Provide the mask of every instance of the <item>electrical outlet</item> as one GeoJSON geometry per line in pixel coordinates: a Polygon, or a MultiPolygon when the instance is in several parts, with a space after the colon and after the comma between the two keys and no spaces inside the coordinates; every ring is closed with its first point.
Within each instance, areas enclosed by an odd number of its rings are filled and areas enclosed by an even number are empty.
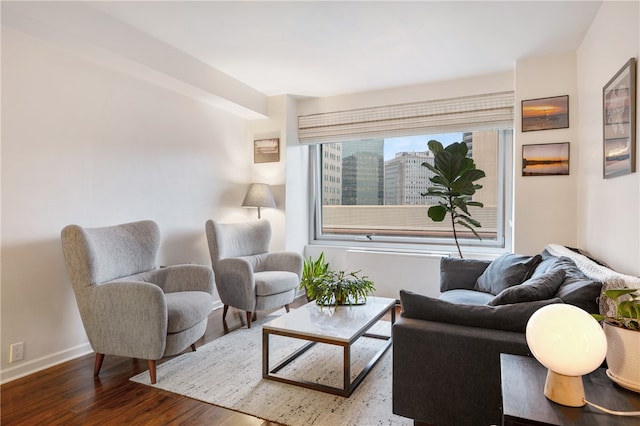
{"type": "Polygon", "coordinates": [[[11,363],[22,360],[24,357],[24,344],[23,342],[19,342],[10,345],[10,363],[11,363]]]}

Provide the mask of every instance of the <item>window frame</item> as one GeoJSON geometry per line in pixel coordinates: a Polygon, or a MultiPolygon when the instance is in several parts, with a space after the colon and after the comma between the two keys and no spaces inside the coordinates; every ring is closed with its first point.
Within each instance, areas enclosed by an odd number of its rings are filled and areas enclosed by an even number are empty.
{"type": "MultiPolygon", "coordinates": [[[[376,249],[443,253],[447,254],[457,252],[453,237],[446,238],[438,237],[365,236],[353,234],[322,234],[322,162],[320,144],[309,144],[310,202],[310,244],[317,245],[329,245],[376,249]]],[[[495,129],[499,131],[498,152],[498,174],[497,178],[498,192],[498,214],[496,227],[498,232],[496,240],[486,241],[481,241],[475,238],[467,238],[459,239],[461,246],[479,253],[499,253],[511,251],[512,247],[512,236],[513,182],[514,174],[513,167],[514,125],[508,128],[501,126],[495,129]]],[[[437,133],[446,133],[439,129],[437,133]]],[[[328,143],[341,142],[336,140],[328,143]]],[[[401,131],[397,136],[403,136],[401,131]]]]}

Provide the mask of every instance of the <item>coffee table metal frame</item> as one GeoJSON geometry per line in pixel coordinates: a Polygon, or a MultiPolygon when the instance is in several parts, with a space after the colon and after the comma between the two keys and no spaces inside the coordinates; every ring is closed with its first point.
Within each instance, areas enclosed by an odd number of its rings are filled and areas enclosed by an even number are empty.
{"type": "MultiPolygon", "coordinates": [[[[375,303],[381,303],[378,311],[365,321],[357,331],[347,338],[342,338],[328,334],[324,335],[317,335],[289,329],[279,328],[270,325],[273,321],[264,325],[262,334],[263,338],[262,350],[263,354],[262,377],[266,379],[292,384],[345,397],[349,397],[373,367],[392,344],[391,336],[368,333],[366,332],[387,313],[391,311],[391,323],[395,323],[395,299],[375,297],[370,297],[367,304],[371,303],[370,299],[375,299],[375,303]],[[308,381],[288,378],[277,373],[282,369],[318,343],[330,344],[343,347],[343,384],[341,388],[308,381]],[[351,382],[351,347],[361,336],[386,340],[386,344],[379,350],[359,374],[351,382]],[[271,334],[284,336],[309,341],[309,342],[284,359],[272,368],[269,368],[269,338],[271,334]]],[[[339,306],[336,309],[358,309],[362,307],[357,305],[347,306],[339,306]]],[[[306,308],[310,305],[315,305],[315,301],[310,303],[299,309],[306,308]]],[[[292,312],[284,315],[291,315],[296,313],[292,312]]],[[[325,307],[322,309],[334,309],[325,307]]]]}

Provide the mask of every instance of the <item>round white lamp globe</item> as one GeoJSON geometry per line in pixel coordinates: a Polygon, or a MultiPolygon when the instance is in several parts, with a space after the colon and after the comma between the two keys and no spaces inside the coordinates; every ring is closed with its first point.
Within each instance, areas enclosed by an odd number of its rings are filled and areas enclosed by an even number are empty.
{"type": "Polygon", "coordinates": [[[573,305],[561,304],[552,304],[537,310],[528,321],[526,329],[526,337],[527,343],[535,358],[549,370],[545,386],[545,396],[555,402],[565,405],[577,407],[585,405],[582,375],[590,373],[600,366],[605,358],[607,350],[607,341],[603,330],[599,323],[587,312],[573,305]]]}

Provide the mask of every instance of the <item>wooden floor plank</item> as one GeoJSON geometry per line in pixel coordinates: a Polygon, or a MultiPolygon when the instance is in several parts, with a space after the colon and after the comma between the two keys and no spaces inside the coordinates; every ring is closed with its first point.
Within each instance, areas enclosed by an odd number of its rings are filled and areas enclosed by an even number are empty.
{"type": "MultiPolygon", "coordinates": [[[[90,354],[0,386],[0,423],[4,426],[17,425],[78,426],[105,425],[159,425],[278,426],[278,424],[134,382],[128,380],[133,376],[148,370],[146,361],[106,355],[99,377],[93,378],[93,367],[95,355],[90,354]]],[[[226,325],[222,320],[222,308],[210,314],[207,329],[203,338],[196,343],[197,348],[230,332],[246,326],[244,313],[231,308],[227,316],[226,325]]],[[[305,298],[299,298],[290,305],[295,308],[307,302],[305,298]]],[[[264,317],[267,313],[260,312],[258,318],[264,317]]],[[[171,357],[158,362],[162,364],[171,357]]]]}

